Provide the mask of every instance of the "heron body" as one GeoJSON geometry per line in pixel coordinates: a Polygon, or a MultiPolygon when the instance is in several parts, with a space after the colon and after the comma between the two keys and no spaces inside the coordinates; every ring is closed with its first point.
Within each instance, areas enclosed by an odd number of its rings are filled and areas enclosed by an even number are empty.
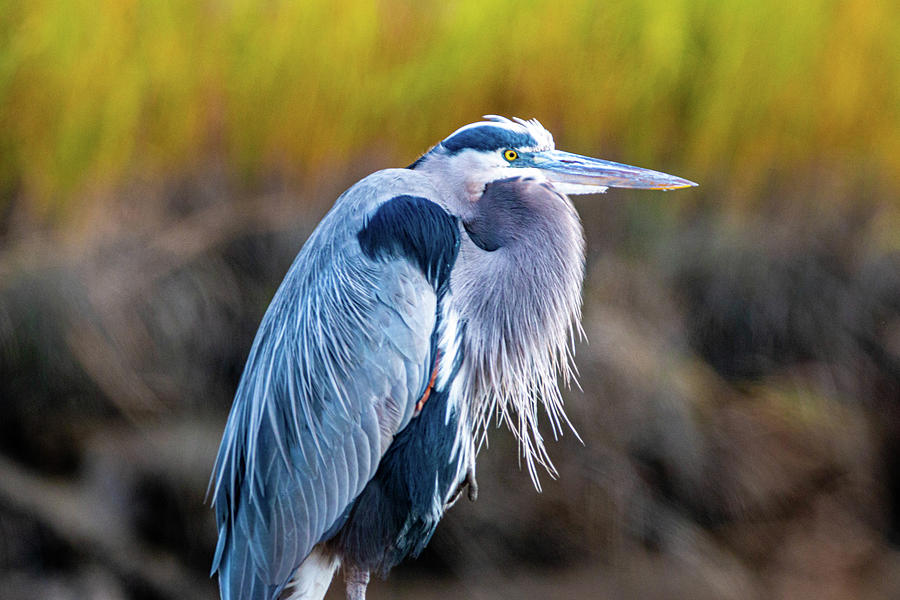
{"type": "Polygon", "coordinates": [[[395,565],[425,548],[444,512],[466,486],[474,499],[475,454],[489,421],[496,415],[518,436],[530,471],[549,463],[537,426],[538,404],[542,402],[555,429],[565,420],[556,380],[570,375],[572,333],[579,327],[583,265],[583,237],[579,219],[566,193],[599,192],[610,186],[670,189],[693,184],[661,173],[556,151],[551,136],[538,122],[492,118],[456,130],[408,168],[379,171],[361,180],[341,195],[298,254],[262,320],[237,391],[216,462],[213,489],[219,539],[213,563],[223,599],[322,598],[338,566],[343,565],[349,599],[363,598],[370,571],[383,576],[395,565]]]}

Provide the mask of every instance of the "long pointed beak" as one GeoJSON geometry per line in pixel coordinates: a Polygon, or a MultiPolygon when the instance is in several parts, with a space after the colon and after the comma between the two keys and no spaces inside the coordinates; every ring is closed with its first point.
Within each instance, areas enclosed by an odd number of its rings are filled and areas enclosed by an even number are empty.
{"type": "Polygon", "coordinates": [[[688,180],[656,171],[579,155],[557,150],[534,153],[531,166],[541,171],[561,193],[572,194],[603,193],[608,187],[660,190],[669,190],[697,186],[698,184],[688,180]]]}

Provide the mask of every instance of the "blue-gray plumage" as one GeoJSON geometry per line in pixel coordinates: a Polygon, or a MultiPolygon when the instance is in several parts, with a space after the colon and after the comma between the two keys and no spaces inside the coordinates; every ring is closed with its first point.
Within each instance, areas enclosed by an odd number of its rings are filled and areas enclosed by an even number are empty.
{"type": "Polygon", "coordinates": [[[348,599],[363,599],[370,570],[381,574],[425,547],[443,513],[467,484],[474,498],[475,455],[493,415],[507,423],[518,438],[532,478],[539,463],[553,470],[537,428],[537,404],[543,403],[556,433],[565,419],[556,379],[570,377],[572,331],[579,331],[584,235],[567,193],[603,192],[609,186],[669,189],[694,185],[670,175],[557,151],[549,133],[536,122],[490,117],[453,133],[406,169],[379,170],[345,191],[302,248],[263,318],[237,391],[216,462],[212,493],[220,535],[213,562],[223,599],[322,598],[338,565],[344,566],[348,599]]]}

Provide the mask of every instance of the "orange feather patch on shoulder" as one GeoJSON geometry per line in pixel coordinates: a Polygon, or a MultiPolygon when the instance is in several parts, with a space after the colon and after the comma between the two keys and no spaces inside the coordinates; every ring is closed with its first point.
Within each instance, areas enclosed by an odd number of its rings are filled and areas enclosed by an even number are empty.
{"type": "Polygon", "coordinates": [[[438,372],[440,357],[440,352],[438,352],[433,370],[428,384],[422,396],[417,403],[415,408],[417,414],[422,410],[431,393],[435,383],[438,372]]]}

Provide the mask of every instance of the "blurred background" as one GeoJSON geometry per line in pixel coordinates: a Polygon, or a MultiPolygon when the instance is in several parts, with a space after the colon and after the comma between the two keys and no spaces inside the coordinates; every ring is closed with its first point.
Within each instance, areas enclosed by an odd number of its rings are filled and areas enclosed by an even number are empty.
{"type": "Polygon", "coordinates": [[[212,513],[204,503],[208,475],[233,394],[259,320],[294,255],[339,193],[371,170],[409,164],[438,139],[487,113],[539,118],[563,149],[669,172],[700,182],[700,188],[664,194],[622,191],[575,199],[589,237],[584,322],[588,340],[576,349],[582,388],[566,392],[568,412],[585,444],[569,433],[549,448],[561,475],[537,494],[517,464],[515,443],[507,431],[495,431],[479,462],[480,498],[451,509],[424,555],[370,586],[370,598],[895,599],[900,592],[900,3],[875,0],[634,0],[623,3],[465,0],[455,1],[96,0],[88,5],[64,0],[0,0],[0,599],[156,599],[217,597],[208,573],[215,536],[212,513]]]}

